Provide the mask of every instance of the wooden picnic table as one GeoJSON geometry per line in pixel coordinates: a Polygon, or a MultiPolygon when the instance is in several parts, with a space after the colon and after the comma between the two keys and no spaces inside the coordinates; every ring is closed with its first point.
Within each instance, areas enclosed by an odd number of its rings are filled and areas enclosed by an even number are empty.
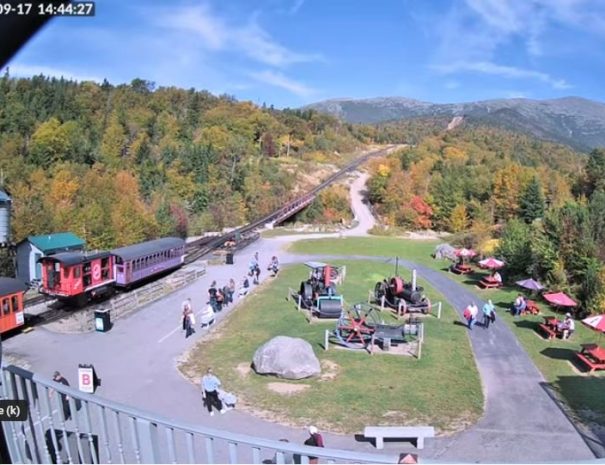
{"type": "Polygon", "coordinates": [[[486,289],[493,288],[498,288],[502,286],[502,282],[495,279],[491,276],[484,276],[479,282],[479,286],[480,286],[486,289]]]}
{"type": "Polygon", "coordinates": [[[580,352],[576,352],[577,357],[589,367],[589,372],[591,373],[596,370],[605,370],[605,348],[601,347],[596,344],[582,344],[581,346],[582,348],[580,352]]]}
{"type": "Polygon", "coordinates": [[[466,274],[470,273],[474,270],[473,269],[470,265],[462,263],[455,263],[451,268],[452,271],[458,274],[466,274]]]}
{"type": "Polygon", "coordinates": [[[534,315],[539,314],[540,310],[536,302],[532,300],[527,300],[526,303],[526,307],[523,313],[530,313],[534,315]]]}
{"type": "Polygon", "coordinates": [[[559,321],[556,317],[552,316],[544,316],[544,323],[539,323],[538,326],[539,331],[544,334],[547,339],[551,339],[557,337],[563,333],[559,330],[559,321]]]}

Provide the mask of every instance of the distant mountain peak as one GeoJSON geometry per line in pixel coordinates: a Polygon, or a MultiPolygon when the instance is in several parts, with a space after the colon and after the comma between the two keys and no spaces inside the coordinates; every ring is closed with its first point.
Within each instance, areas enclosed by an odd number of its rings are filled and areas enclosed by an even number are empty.
{"type": "Polygon", "coordinates": [[[605,146],[605,103],[599,102],[576,96],[569,96],[548,100],[535,100],[524,98],[498,99],[450,104],[438,104],[402,97],[383,97],[356,99],[338,98],[315,103],[305,107],[328,113],[348,122],[368,124],[414,118],[447,118],[462,117],[470,122],[492,125],[531,134],[539,138],[566,144],[580,150],[587,150],[597,147],[605,146]]]}

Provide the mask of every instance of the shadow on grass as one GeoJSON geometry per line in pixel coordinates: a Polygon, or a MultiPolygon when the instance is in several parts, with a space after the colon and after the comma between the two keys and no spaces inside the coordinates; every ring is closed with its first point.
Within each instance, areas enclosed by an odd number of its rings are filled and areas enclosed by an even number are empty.
{"type": "Polygon", "coordinates": [[[465,328],[468,328],[467,324],[465,324],[465,323],[458,320],[454,320],[453,323],[454,325],[461,326],[465,328]]]}
{"type": "Polygon", "coordinates": [[[524,320],[520,319],[513,322],[518,328],[529,329],[531,329],[537,332],[538,332],[538,326],[536,322],[528,320],[524,320]]]}
{"type": "Polygon", "coordinates": [[[505,302],[500,302],[494,303],[494,306],[497,308],[503,309],[509,312],[510,312],[510,308],[512,307],[512,303],[509,301],[505,302]]]}
{"type": "Polygon", "coordinates": [[[588,376],[560,376],[552,385],[547,383],[539,383],[546,393],[552,398],[560,409],[565,414],[597,458],[605,457],[605,431],[602,426],[605,422],[605,397],[599,394],[605,392],[605,378],[588,376]],[[588,416],[582,417],[581,411],[575,410],[575,406],[580,406],[584,412],[588,411],[588,416]],[[584,419],[583,424],[579,424],[573,416],[577,415],[584,419]],[[559,400],[563,401],[569,406],[563,409],[559,400]],[[597,423],[601,428],[588,426],[597,423]],[[573,412],[571,418],[569,414],[570,407],[573,412]],[[597,415],[600,419],[596,419],[592,415],[597,415]]]}
{"type": "Polygon", "coordinates": [[[540,353],[548,357],[553,359],[560,360],[573,361],[574,357],[575,351],[565,348],[560,348],[551,347],[543,349],[540,353]]]}

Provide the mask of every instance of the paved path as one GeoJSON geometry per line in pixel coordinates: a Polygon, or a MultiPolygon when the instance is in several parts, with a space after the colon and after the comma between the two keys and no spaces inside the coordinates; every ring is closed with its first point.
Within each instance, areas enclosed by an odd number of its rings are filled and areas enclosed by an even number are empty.
{"type": "MultiPolygon", "coordinates": [[[[257,418],[237,410],[210,418],[202,408],[198,386],[187,382],[176,369],[178,359],[204,335],[202,329],[186,340],[180,329],[180,304],[187,297],[191,297],[196,311],[204,304],[210,282],[215,278],[221,286],[233,276],[238,282],[245,273],[248,261],[256,250],[260,252],[262,269],[261,281],[268,279],[264,269],[270,256],[292,238],[263,239],[236,254],[234,265],[209,266],[207,275],[187,288],[179,291],[116,323],[109,333],[57,334],[38,327],[34,332],[13,337],[5,342],[4,350],[22,357],[30,362],[33,370],[49,377],[56,368],[75,384],[78,363],[94,363],[103,382],[97,393],[101,396],[177,419],[248,434],[253,431],[255,436],[271,438],[285,437],[300,443],[306,438],[306,431],[302,428],[291,428],[257,418]]],[[[550,460],[588,460],[595,458],[571,425],[540,387],[543,379],[512,333],[502,324],[498,324],[487,332],[478,327],[470,336],[487,398],[486,413],[476,426],[459,435],[428,441],[421,457],[440,461],[491,462],[545,461],[550,460]]],[[[469,292],[439,272],[409,263],[403,264],[413,266],[457,308],[465,306],[471,298],[469,292]]],[[[324,438],[330,447],[371,452],[376,450],[368,443],[356,442],[353,437],[327,433],[324,438]]],[[[367,229],[368,218],[359,212],[364,208],[360,196],[353,196],[353,207],[361,224],[345,234],[357,234],[367,229]]],[[[278,253],[283,264],[305,261],[307,257],[282,252],[278,253]]],[[[386,444],[385,451],[396,452],[415,449],[404,443],[386,444]]],[[[218,315],[220,321],[230,309],[218,315]]],[[[306,234],[303,238],[318,237],[306,234]]]]}

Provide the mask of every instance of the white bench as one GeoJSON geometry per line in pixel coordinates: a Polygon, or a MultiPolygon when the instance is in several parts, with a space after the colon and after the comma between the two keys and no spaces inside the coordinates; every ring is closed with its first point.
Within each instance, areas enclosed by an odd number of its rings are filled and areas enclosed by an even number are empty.
{"type": "Polygon", "coordinates": [[[384,446],[384,438],[417,438],[417,449],[423,449],[424,445],[424,438],[429,437],[434,437],[434,427],[426,426],[403,427],[397,426],[369,426],[364,428],[364,436],[367,438],[375,438],[376,448],[381,450],[384,446]]]}

